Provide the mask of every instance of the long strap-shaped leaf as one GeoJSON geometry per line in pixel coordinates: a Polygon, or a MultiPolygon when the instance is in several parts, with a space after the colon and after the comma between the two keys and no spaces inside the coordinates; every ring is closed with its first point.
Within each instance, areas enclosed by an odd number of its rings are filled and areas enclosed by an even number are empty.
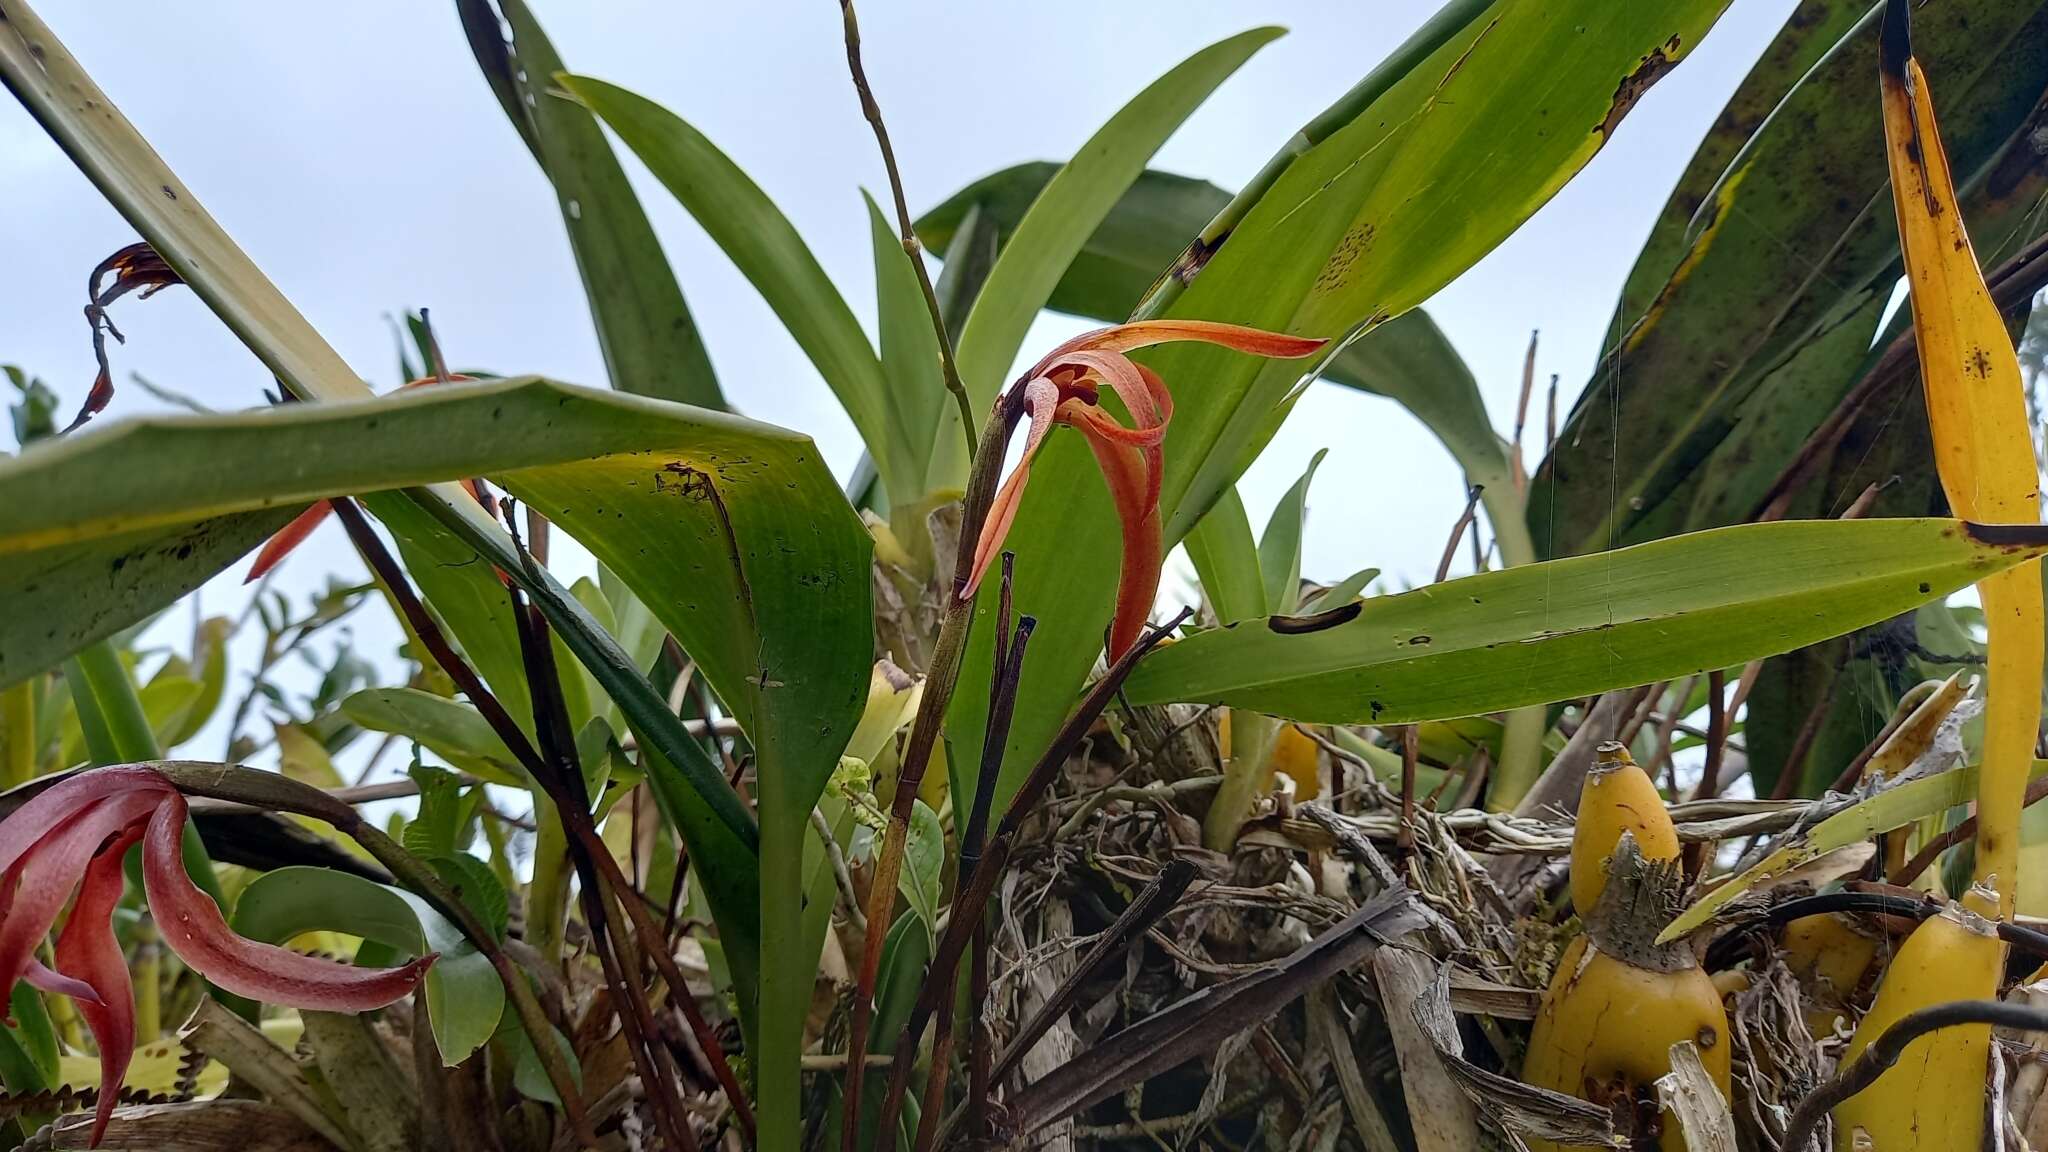
{"type": "MultiPolygon", "coordinates": [[[[1200,50],[1147,87],[1120,110],[1049,181],[1027,209],[1000,254],[958,337],[960,373],[976,405],[992,403],[1021,348],[1032,320],[1045,307],[1067,269],[1128,188],[1140,177],[1148,160],[1209,95],[1259,49],[1282,34],[1279,28],[1254,28],[1200,50]]],[[[963,487],[968,473],[955,419],[942,414],[932,461],[931,480],[935,487],[963,487]]]]}
{"type": "MultiPolygon", "coordinates": [[[[1939,476],[1954,514],[1976,521],[2031,525],[2039,523],[2039,482],[2019,365],[2009,334],[1984,282],[1960,212],[1925,75],[1912,53],[1908,5],[1901,0],[1888,3],[1882,34],[1881,99],[1895,207],[1908,278],[1929,421],[1939,476]]],[[[2043,661],[2043,599],[2039,565],[2029,561],[1986,577],[1979,585],[1988,631],[1989,683],[1978,804],[1976,880],[1997,887],[2001,914],[2010,915],[2015,904],[2022,797],[2038,733],[2043,661]]]]}
{"type": "Polygon", "coordinates": [[[1659,681],[1783,652],[1885,620],[2048,551],[2048,529],[1985,528],[1956,520],[1784,521],[1712,530],[1592,556],[1545,562],[1449,581],[1307,617],[1276,617],[1212,630],[1161,648],[1141,664],[1124,691],[1137,704],[1183,701],[1225,704],[1318,723],[1404,723],[1473,715],[1659,681]]]}
{"type": "Polygon", "coordinates": [[[588,300],[608,375],[619,390],[722,409],[727,407],[701,337],[661,246],[600,126],[588,110],[554,92],[553,77],[565,66],[524,0],[457,0],[456,9],[482,73],[554,188],[588,300]]]}

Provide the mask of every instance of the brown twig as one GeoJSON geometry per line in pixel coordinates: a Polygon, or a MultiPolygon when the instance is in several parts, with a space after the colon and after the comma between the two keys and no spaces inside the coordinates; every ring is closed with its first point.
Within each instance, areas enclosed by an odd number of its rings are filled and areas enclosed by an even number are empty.
{"type": "Polygon", "coordinates": [[[1718,669],[1708,672],[1708,723],[1705,739],[1705,758],[1701,777],[1693,796],[1694,800],[1712,799],[1719,793],[1721,769],[1724,764],[1729,725],[1725,696],[1725,670],[1718,669]]]}
{"type": "MultiPolygon", "coordinates": [[[[957,890],[969,884],[981,864],[987,823],[1008,737],[1021,676],[1024,653],[1036,621],[1027,616],[1017,622],[1012,634],[1014,554],[1006,551],[1001,558],[1001,579],[996,626],[995,675],[992,679],[982,758],[970,817],[961,838],[955,885],[957,890]]],[[[991,1082],[992,1042],[985,1013],[989,982],[989,931],[985,915],[976,923],[970,962],[969,1019],[969,1131],[978,1137],[983,1133],[991,1082]]],[[[925,1125],[935,1120],[943,1105],[943,1097],[927,1102],[925,1125]]],[[[950,1039],[950,1019],[941,1017],[939,1039],[943,1043],[950,1039]]],[[[924,1147],[925,1133],[921,1124],[920,1147],[924,1147]]]]}
{"type": "Polygon", "coordinates": [[[1528,480],[1523,461],[1523,435],[1533,390],[1540,331],[1532,331],[1527,349],[1510,445],[1511,478],[1518,492],[1525,492],[1528,480]]]}
{"type": "Polygon", "coordinates": [[[1441,583],[1446,580],[1460,540],[1469,526],[1473,523],[1483,490],[1483,485],[1473,485],[1469,491],[1464,509],[1455,523],[1441,555],[1435,576],[1435,582],[1441,583]]]}
{"type": "Polygon", "coordinates": [[[1199,873],[1195,865],[1182,858],[1172,858],[1107,929],[1097,936],[1086,955],[1008,1042],[991,1073],[997,1083],[1007,1078],[1021,1059],[1053,1025],[1063,1018],[1084,986],[1110,962],[1119,957],[1177,904],[1199,873]]]}
{"type": "Polygon", "coordinates": [[[898,165],[882,115],[866,75],[860,53],[861,38],[852,0],[840,0],[848,65],[865,117],[873,130],[885,166],[904,251],[916,275],[932,323],[939,350],[945,386],[952,395],[958,409],[970,462],[976,453],[978,439],[971,401],[957,370],[951,338],[914,229],[898,165]]]}
{"type": "MultiPolygon", "coordinates": [[[[666,1051],[658,1046],[659,1030],[640,978],[640,966],[615,904],[583,835],[591,831],[590,801],[576,756],[573,733],[545,622],[516,586],[508,586],[517,638],[529,688],[538,754],[528,766],[529,773],[549,796],[566,831],[570,858],[579,878],[579,895],[592,944],[615,1002],[626,1007],[617,1013],[621,1031],[664,1140],[682,1152],[696,1152],[698,1145],[666,1051]]],[[[505,503],[506,518],[520,562],[531,571],[540,563],[519,537],[510,501],[505,503]]],[[[610,850],[599,843],[599,852],[610,862],[610,850]]]]}

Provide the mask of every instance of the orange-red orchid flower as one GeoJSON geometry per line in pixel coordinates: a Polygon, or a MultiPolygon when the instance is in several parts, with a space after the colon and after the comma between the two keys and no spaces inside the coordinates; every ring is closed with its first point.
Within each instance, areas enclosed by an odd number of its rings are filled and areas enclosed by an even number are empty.
{"type": "Polygon", "coordinates": [[[183,863],[182,842],[188,805],[164,775],[137,764],[88,770],[52,786],[0,823],[0,1005],[8,1001],[16,980],[74,999],[99,1051],[102,1077],[91,1141],[97,1147],[111,1116],[135,1043],[135,1010],[127,962],[111,925],[124,886],[124,852],[139,840],[143,844],[143,885],[163,940],[190,968],[230,992],[287,1007],[355,1013],[388,1005],[411,992],[434,959],[431,954],[390,970],[347,966],[243,938],[229,930],[217,905],[191,882],[183,863]],[[36,962],[34,951],[75,889],[78,894],[55,946],[55,972],[36,962]]]}
{"type": "MultiPolygon", "coordinates": [[[[269,539],[259,551],[245,579],[245,584],[258,580],[274,568],[306,539],[331,513],[330,501],[322,500],[312,505],[269,539]]],[[[475,377],[459,374],[451,374],[444,377],[429,377],[412,380],[401,386],[401,390],[439,383],[473,381],[475,377]]],[[[480,483],[473,479],[462,482],[473,497],[494,515],[493,502],[480,483]]]]}
{"type": "Polygon", "coordinates": [[[1158,319],[1092,331],[1061,344],[1029,370],[997,402],[995,418],[1010,429],[1028,413],[1031,422],[1020,463],[995,495],[976,545],[970,579],[962,595],[971,596],[999,549],[1017,513],[1034,455],[1054,423],[1080,430],[1095,456],[1122,524],[1123,552],[1107,653],[1113,661],[1136,643],[1156,595],[1163,552],[1160,505],[1164,437],[1173,406],[1171,394],[1154,371],[1127,358],[1130,351],[1161,343],[1196,340],[1266,357],[1293,359],[1321,350],[1327,341],[1214,322],[1158,319]],[[1104,384],[1117,394],[1131,414],[1133,425],[1124,426],[1100,406],[1099,390],[1104,384]]]}

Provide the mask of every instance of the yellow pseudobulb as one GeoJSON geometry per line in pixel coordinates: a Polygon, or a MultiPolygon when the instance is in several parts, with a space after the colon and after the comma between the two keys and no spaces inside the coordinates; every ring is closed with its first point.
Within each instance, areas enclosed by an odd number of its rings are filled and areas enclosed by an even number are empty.
{"type": "Polygon", "coordinates": [[[1882,940],[1839,913],[1799,918],[1786,926],[1781,941],[1785,962],[1804,990],[1807,1002],[1806,1023],[1814,1038],[1823,1040],[1834,1033],[1838,1020],[1845,1024],[1853,1021],[1859,993],[1876,959],[1882,940]]]}
{"type": "MultiPolygon", "coordinates": [[[[1661,1152],[1687,1152],[1676,1118],[1658,1108],[1655,1082],[1670,1071],[1670,1048],[1690,1040],[1723,1097],[1731,1099],[1729,1033],[1722,991],[1702,969],[1686,940],[1658,946],[1654,940],[1676,913],[1682,882],[1675,859],[1647,860],[1630,832],[1613,848],[1603,895],[1586,914],[1587,930],[1568,947],[1538,1009],[1522,1070],[1523,1081],[1611,1107],[1626,1101],[1616,1115],[1636,1118],[1643,1126],[1629,1135],[1632,1148],[1653,1136],[1661,1152]]],[[[1537,1152],[1548,1152],[1561,1146],[1532,1138],[1527,1144],[1537,1152]]]]}
{"type": "Polygon", "coordinates": [[[1612,742],[1599,746],[1597,761],[1583,782],[1571,853],[1570,884],[1574,906],[1582,918],[1592,913],[1606,884],[1609,861],[1623,833],[1632,835],[1641,854],[1648,860],[1675,860],[1681,852],[1677,836],[1661,795],[1647,773],[1635,764],[1624,745],[1612,742]]]}
{"type": "MultiPolygon", "coordinates": [[[[1897,1063],[1868,1088],[1835,1109],[1836,1148],[1842,1150],[1869,1148],[1869,1152],[1944,1152],[1981,1147],[1991,1030],[1987,1025],[1943,1028],[1912,1041],[1897,1063]]],[[[1904,942],[1887,967],[1871,1009],[1859,1025],[1841,1063],[1853,1060],[1892,1024],[1913,1011],[1946,1001],[1995,998],[2005,952],[1987,916],[1995,914],[1995,899],[1981,887],[1965,895],[1962,908],[1953,907],[1922,922],[1904,942]]]]}

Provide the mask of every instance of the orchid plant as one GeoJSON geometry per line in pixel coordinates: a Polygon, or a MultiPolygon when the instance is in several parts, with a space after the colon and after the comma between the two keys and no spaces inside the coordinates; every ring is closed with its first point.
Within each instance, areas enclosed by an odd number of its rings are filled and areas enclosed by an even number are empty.
{"type": "MultiPolygon", "coordinates": [[[[1984,285],[1963,234],[2024,237],[2048,185],[2036,141],[2048,0],[1952,0],[1924,68],[1900,64],[1905,0],[1892,0],[1885,104],[1898,174],[1845,130],[1815,142],[1785,134],[1871,112],[1853,4],[1803,4],[1669,204],[1615,315],[1628,332],[1578,405],[1551,406],[1541,467],[1522,466],[1538,357],[1529,350],[1511,439],[1497,432],[1478,378],[1418,306],[1479,262],[1600,151],[1643,94],[1710,31],[1727,0],[1453,0],[1232,191],[1145,167],[1215,90],[1280,33],[1257,27],[1194,51],[1137,94],[1065,163],[1006,168],[913,218],[917,171],[894,154],[850,0],[839,7],[850,77],[889,183],[869,204],[875,304],[870,324],[764,190],[689,121],[621,87],[568,71],[524,0],[454,0],[484,80],[559,199],[611,388],[447,373],[421,315],[382,396],[291,306],[23,0],[0,0],[0,80],[136,230],[89,281],[95,378],[75,424],[59,432],[56,397],[17,371],[19,457],[0,458],[0,986],[0,1135],[148,1144],[160,1112],[122,1107],[138,1093],[199,1109],[231,1071],[264,1098],[231,1102],[349,1152],[481,1146],[912,1152],[1035,1141],[1092,1110],[1092,1146],[1161,1137],[1147,1085],[1200,1058],[1210,1080],[1179,1138],[1223,1146],[1328,1144],[1348,1118],[1369,1147],[1466,1147],[1529,1114],[1593,1146],[1677,1140],[1641,1091],[1621,1110],[1565,1098],[1588,1080],[1515,1068],[1521,1023],[1489,1021],[1488,1091],[1521,1074],[1514,1110],[1443,1087],[1457,1045],[1386,1043],[1400,1061],[1357,1061],[1398,998],[1445,1020],[1480,1003],[1528,1003],[1541,979],[1506,912],[1550,908],[1540,866],[1503,881],[1464,854],[1554,851],[1590,745],[1616,735],[1643,766],[1635,805],[1713,798],[1743,775],[1789,796],[1915,764],[1967,688],[1947,680],[1936,716],[1883,696],[1942,653],[1979,658],[1943,598],[1970,586],[2020,588],[2048,544],[2025,500],[1991,526],[1925,516],[1942,489],[1892,421],[1855,423],[1905,353],[1867,370],[1898,252],[1867,229],[1867,206],[1925,161],[1924,218],[1900,207],[1923,347],[1944,348],[1928,284],[1970,285],[1977,375],[2048,273],[2037,243],[1984,285]],[[1430,583],[1401,593],[1306,570],[1307,474],[1255,539],[1236,485],[1313,381],[1391,396],[1450,448],[1468,498],[1430,583]],[[849,480],[801,433],[736,415],[613,142],[631,150],[756,290],[845,410],[864,451],[849,480]],[[187,287],[251,349],[293,402],[133,422],[113,390],[111,309],[187,287]],[[157,662],[140,626],[254,550],[248,612],[199,620],[191,646],[157,662]],[[365,568],[297,612],[269,578],[310,535],[337,520],[365,568]],[[1072,957],[1074,974],[1028,1014],[1006,1011],[999,957],[1072,957]],[[406,638],[394,658],[366,659],[326,629],[366,606],[392,610],[406,638]],[[1925,86],[1958,100],[1955,172],[1998,172],[1996,194],[1950,186],[1925,86]],[[1794,521],[1805,488],[1856,491],[1867,459],[1906,479],[1869,487],[1847,516],[1794,521]],[[1031,358],[1031,322],[1048,308],[1106,324],[1031,358]],[[1412,1134],[1379,1108],[1413,1067],[1432,1106],[1412,1134]],[[1829,644],[1841,657],[1807,698],[1786,688],[1790,656],[1829,644]],[[1909,618],[1915,630],[1892,677],[1844,673],[1909,618]],[[1247,1022],[1270,1090],[1224,1100],[1247,1022]],[[1152,619],[1176,547],[1200,581],[1163,625],[1152,619]],[[1084,951],[1050,911],[1077,888],[1102,930],[1084,951]],[[574,538],[594,564],[573,583],[549,562],[551,534],[574,538]],[[227,655],[248,620],[264,633],[253,674],[227,655]],[[1894,724],[1860,754],[1841,735],[1899,708],[1894,724]],[[1521,988],[1453,989],[1452,961],[1521,988]],[[1080,1001],[1123,968],[1127,995],[1080,1001]],[[62,1116],[98,1081],[92,1119],[62,1116]],[[387,824],[356,807],[402,800],[387,824]],[[280,683],[309,662],[316,689],[280,683]]],[[[1975,866],[2002,898],[1981,916],[2038,911],[2021,777],[2037,741],[2038,622],[2007,614],[1975,866]]],[[[1962,784],[1921,773],[1804,832],[1782,806],[1744,809],[1743,832],[1779,838],[1771,860],[1807,858],[1885,830],[1885,867],[1925,873],[1962,831],[1932,835],[1962,784]]],[[[1719,819],[1672,822],[1671,868],[1711,885],[1719,819]]],[[[2012,386],[1973,428],[2033,476],[2012,386]]],[[[1751,883],[1740,876],[1659,931],[1697,931],[1751,883]]],[[[1949,1071],[1965,1084],[2003,1047],[1981,1039],[1949,1071]]],[[[1952,512],[1971,515],[1969,473],[1948,471],[1952,512]]],[[[1986,996],[2005,967],[1975,927],[1986,996]]],[[[1717,958],[1673,938],[1691,971],[1717,958]]]]}

